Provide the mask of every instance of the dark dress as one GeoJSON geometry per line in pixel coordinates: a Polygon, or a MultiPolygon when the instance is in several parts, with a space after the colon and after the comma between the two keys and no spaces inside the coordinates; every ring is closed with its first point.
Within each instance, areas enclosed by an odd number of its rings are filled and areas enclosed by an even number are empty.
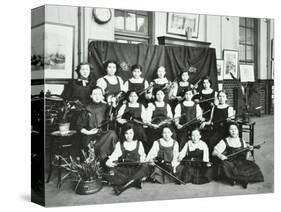
{"type": "Polygon", "coordinates": [[[183,115],[181,118],[180,119],[179,124],[183,125],[184,124],[189,122],[192,120],[194,120],[187,126],[181,129],[177,130],[177,136],[179,144],[179,149],[181,150],[187,141],[190,140],[189,138],[193,129],[194,129],[197,127],[199,127],[200,123],[196,118],[196,106],[198,105],[194,104],[193,106],[186,106],[182,103],[180,103],[181,109],[181,115],[183,115]],[[186,114],[184,115],[182,114],[186,114]]]}
{"type": "Polygon", "coordinates": [[[211,168],[207,167],[206,163],[202,162],[203,160],[203,150],[198,149],[194,149],[196,150],[190,151],[188,149],[188,153],[183,160],[177,169],[177,175],[183,182],[187,183],[198,184],[202,184],[210,182],[211,178],[211,168]]]}
{"type": "MultiPolygon", "coordinates": [[[[248,153],[242,153],[223,161],[220,161],[219,167],[218,172],[219,170],[219,178],[223,180],[234,180],[240,182],[246,183],[251,182],[263,182],[264,178],[262,173],[258,165],[253,162],[246,159],[246,154],[248,153]]],[[[245,148],[242,139],[240,139],[241,147],[237,148],[232,147],[228,144],[227,139],[224,139],[225,144],[226,148],[223,154],[227,156],[228,155],[236,152],[242,149],[243,148],[245,148]]]]}
{"type": "MultiPolygon", "coordinates": [[[[178,84],[178,87],[176,96],[178,97],[179,96],[183,98],[184,98],[184,96],[186,92],[186,91],[191,89],[191,85],[189,84],[185,86],[181,86],[179,82],[178,84]]],[[[174,100],[170,100],[170,102],[169,102],[172,108],[172,111],[174,111],[174,110],[177,105],[178,104],[182,102],[183,101],[179,101],[178,99],[172,99],[174,100]]]]}
{"type": "Polygon", "coordinates": [[[212,90],[214,91],[209,94],[205,94],[201,92],[203,91],[200,91],[199,96],[199,101],[204,101],[204,102],[200,103],[200,107],[202,108],[202,112],[206,114],[203,115],[203,117],[208,121],[210,119],[211,111],[211,107],[212,109],[215,95],[215,90],[212,90]],[[205,113],[207,111],[210,110],[209,112],[205,113]],[[205,101],[203,100],[207,100],[209,101],[205,101]],[[207,99],[211,99],[209,100],[207,99]]]}
{"type": "MultiPolygon", "coordinates": [[[[152,116],[152,121],[150,122],[154,124],[158,124],[162,121],[169,119],[168,114],[167,105],[169,104],[165,103],[163,107],[159,107],[154,103],[153,103],[155,107],[155,111],[154,109],[152,116]]],[[[161,127],[156,129],[150,127],[145,131],[147,131],[148,139],[148,143],[149,149],[150,149],[154,141],[155,141],[161,138],[162,136],[162,129],[161,127]]],[[[171,129],[173,133],[173,138],[176,139],[176,133],[174,129],[171,124],[169,126],[171,129]]]]}
{"type": "Polygon", "coordinates": [[[153,86],[153,93],[154,97],[156,96],[156,92],[161,89],[161,91],[162,89],[165,95],[165,97],[164,101],[167,102],[169,101],[168,97],[169,89],[167,87],[170,82],[169,80],[167,83],[161,84],[157,83],[156,80],[153,80],[154,85],[153,86]]]}
{"type": "Polygon", "coordinates": [[[121,83],[119,78],[117,77],[116,76],[117,80],[117,84],[110,84],[110,83],[105,77],[103,78],[107,85],[105,89],[105,95],[106,97],[110,95],[117,95],[121,90],[121,83]]]}
{"type": "MultiPolygon", "coordinates": [[[[149,176],[149,168],[147,164],[143,164],[137,163],[136,164],[132,163],[132,164],[122,164],[115,166],[117,167],[110,168],[110,174],[105,176],[109,183],[113,185],[122,185],[131,180],[140,179],[149,176]]],[[[137,141],[137,144],[135,149],[131,151],[125,149],[124,145],[120,143],[122,154],[122,155],[118,160],[120,163],[125,162],[139,162],[140,160],[140,156],[138,152],[141,141],[137,141]]]]}
{"type": "MultiPolygon", "coordinates": [[[[136,91],[138,94],[139,95],[139,93],[145,90],[145,81],[146,81],[144,78],[142,83],[134,83],[129,80],[128,81],[128,91],[136,91]]],[[[148,102],[147,101],[145,97],[145,92],[143,93],[139,96],[138,100],[139,103],[147,105],[148,102]]]]}
{"type": "MultiPolygon", "coordinates": [[[[111,130],[106,131],[102,131],[103,127],[97,134],[93,135],[87,135],[80,133],[81,134],[81,148],[87,150],[90,143],[93,143],[97,154],[100,159],[104,159],[113,152],[116,143],[118,139],[116,134],[115,131],[111,130]]],[[[79,133],[83,129],[90,130],[94,128],[99,128],[106,120],[106,115],[108,108],[106,104],[102,103],[93,103],[91,104],[86,106],[86,111],[82,111],[80,115],[77,120],[77,129],[79,133]]]]}
{"type": "Polygon", "coordinates": [[[90,81],[86,83],[86,86],[83,86],[83,83],[81,79],[76,79],[74,80],[73,80],[67,84],[62,94],[62,97],[66,99],[71,101],[78,100],[83,104],[86,105],[90,103],[91,103],[90,95],[95,84],[96,83],[92,81],[92,82],[90,81]]]}
{"type": "Polygon", "coordinates": [[[228,136],[228,124],[227,120],[228,116],[228,112],[229,106],[225,108],[218,108],[216,105],[214,108],[212,123],[213,121],[213,129],[209,136],[209,139],[206,140],[207,143],[211,154],[211,151],[212,153],[214,147],[219,141],[228,136]]]}
{"type": "MultiPolygon", "coordinates": [[[[159,147],[159,149],[158,154],[156,159],[155,164],[166,170],[167,172],[171,173],[173,172],[173,168],[171,165],[171,163],[173,159],[173,152],[176,141],[174,139],[173,144],[171,147],[166,147],[162,146],[160,140],[157,140],[159,147]]],[[[157,167],[155,165],[151,175],[152,176],[150,176],[153,182],[157,182],[161,184],[170,183],[175,183],[176,181],[175,179],[168,175],[157,167]]]]}
{"type": "MultiPolygon", "coordinates": [[[[130,107],[127,103],[126,106],[125,112],[122,117],[122,118],[127,120],[129,123],[133,125],[133,127],[135,135],[135,139],[138,140],[142,141],[143,145],[144,143],[144,148],[147,153],[148,149],[149,151],[147,142],[148,142],[146,133],[142,125],[137,123],[132,120],[134,119],[140,121],[142,121],[141,115],[143,111],[142,110],[142,104],[139,104],[139,107],[135,108],[136,107],[130,107]]],[[[121,133],[123,135],[124,133],[125,132],[121,133]]]]}

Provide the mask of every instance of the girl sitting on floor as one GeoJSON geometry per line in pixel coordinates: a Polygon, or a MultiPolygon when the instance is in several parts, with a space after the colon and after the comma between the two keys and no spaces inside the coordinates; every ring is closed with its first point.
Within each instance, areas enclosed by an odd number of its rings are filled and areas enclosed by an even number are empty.
{"type": "Polygon", "coordinates": [[[237,183],[241,184],[246,189],[249,182],[263,182],[264,178],[262,173],[258,165],[253,162],[254,161],[247,160],[247,151],[242,152],[239,154],[233,156],[229,156],[236,152],[243,150],[243,148],[249,147],[249,150],[253,150],[253,147],[246,144],[245,141],[239,138],[239,132],[237,124],[232,123],[229,127],[229,136],[221,141],[214,147],[213,156],[216,156],[220,160],[220,164],[218,164],[218,179],[226,181],[233,185],[237,183]]]}
{"type": "Polygon", "coordinates": [[[209,159],[209,152],[208,147],[205,142],[201,140],[201,134],[199,129],[194,129],[191,135],[191,139],[185,145],[179,154],[178,160],[182,163],[177,168],[177,175],[184,183],[202,184],[210,182],[211,178],[211,171],[209,159]]]}
{"type": "Polygon", "coordinates": [[[175,170],[177,162],[177,158],[179,153],[179,147],[177,141],[175,141],[172,137],[172,131],[168,126],[164,126],[162,132],[162,138],[159,139],[154,142],[152,147],[145,160],[145,161],[150,162],[154,165],[151,176],[150,177],[153,182],[157,182],[162,184],[166,183],[177,182],[175,177],[172,177],[173,173],[175,170]]]}
{"type": "Polygon", "coordinates": [[[116,195],[120,194],[128,188],[133,187],[141,188],[141,181],[146,179],[149,173],[149,169],[147,165],[143,163],[145,159],[146,155],[141,141],[134,139],[134,131],[132,125],[126,124],[123,129],[124,133],[124,142],[118,142],[113,153],[111,154],[106,162],[107,167],[110,169],[109,174],[105,175],[105,177],[111,185],[115,186],[114,189],[116,195]]]}

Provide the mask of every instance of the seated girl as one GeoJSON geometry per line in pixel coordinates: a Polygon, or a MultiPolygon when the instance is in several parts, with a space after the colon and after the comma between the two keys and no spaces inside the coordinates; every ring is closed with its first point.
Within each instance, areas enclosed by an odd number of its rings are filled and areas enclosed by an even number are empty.
{"type": "Polygon", "coordinates": [[[208,147],[205,142],[201,140],[201,134],[198,128],[192,131],[191,139],[184,146],[179,155],[178,159],[181,164],[177,168],[177,175],[183,182],[188,183],[198,184],[202,184],[210,182],[211,178],[211,172],[209,160],[209,152],[208,147]]]}
{"type": "Polygon", "coordinates": [[[141,141],[134,139],[134,131],[132,125],[126,124],[123,129],[124,135],[123,142],[119,142],[116,144],[114,152],[111,154],[106,162],[107,167],[110,169],[109,174],[106,174],[105,177],[111,185],[115,186],[114,189],[116,195],[120,194],[128,188],[133,187],[141,188],[141,182],[147,178],[149,174],[149,169],[147,164],[143,163],[145,159],[146,155],[141,141]]]}
{"type": "Polygon", "coordinates": [[[128,100],[129,98],[129,102],[121,106],[117,114],[117,122],[122,125],[123,125],[128,122],[132,125],[134,130],[136,139],[141,141],[144,142],[146,152],[147,151],[148,151],[147,141],[147,137],[144,129],[142,123],[146,123],[146,113],[145,109],[143,105],[137,102],[138,100],[138,96],[136,92],[137,91],[129,91],[128,93],[129,95],[128,100]]]}
{"type": "Polygon", "coordinates": [[[162,184],[165,183],[177,182],[176,178],[171,176],[174,171],[175,171],[177,159],[179,152],[179,147],[177,141],[175,141],[172,137],[172,131],[168,126],[164,126],[162,132],[162,137],[154,142],[153,145],[146,158],[145,161],[150,162],[154,165],[151,176],[150,177],[153,182],[157,182],[162,184]]]}
{"type": "Polygon", "coordinates": [[[202,111],[199,105],[194,103],[192,100],[193,95],[193,91],[191,88],[187,90],[186,91],[184,95],[184,101],[178,104],[175,109],[175,117],[179,117],[181,118],[175,120],[175,124],[177,128],[177,136],[180,148],[181,149],[189,138],[191,134],[191,131],[200,125],[200,121],[202,121],[203,120],[202,115],[202,111]]]}
{"type": "Polygon", "coordinates": [[[253,150],[253,147],[246,144],[245,141],[239,138],[239,132],[237,124],[232,123],[229,127],[229,136],[219,142],[214,148],[213,155],[219,159],[220,163],[217,168],[218,168],[218,179],[226,181],[233,185],[237,183],[241,184],[246,189],[249,182],[263,182],[264,178],[262,173],[258,165],[253,162],[254,161],[247,160],[247,151],[242,152],[239,154],[232,156],[230,155],[237,152],[243,150],[243,148],[249,147],[249,150],[253,150]]]}
{"type": "MultiPolygon", "coordinates": [[[[166,124],[165,121],[166,121],[173,118],[173,116],[170,105],[164,101],[165,95],[163,91],[161,90],[157,90],[156,93],[156,99],[153,103],[149,103],[146,112],[146,118],[148,127],[147,131],[147,135],[149,135],[148,139],[148,143],[151,147],[152,146],[152,142],[160,138],[161,136],[162,131],[161,129],[161,125],[166,124]]],[[[174,139],[175,137],[177,135],[174,135],[174,139]]],[[[172,131],[174,132],[174,128],[172,131]]]]}

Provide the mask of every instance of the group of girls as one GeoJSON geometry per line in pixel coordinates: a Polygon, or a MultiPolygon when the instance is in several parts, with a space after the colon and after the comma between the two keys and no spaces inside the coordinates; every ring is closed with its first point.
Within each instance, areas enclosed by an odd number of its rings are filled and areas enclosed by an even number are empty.
{"type": "Polygon", "coordinates": [[[97,154],[103,163],[105,170],[104,178],[114,187],[115,193],[119,194],[129,187],[134,186],[140,189],[142,181],[147,180],[159,183],[173,182],[179,184],[191,183],[198,184],[207,183],[214,179],[227,181],[232,185],[239,183],[246,189],[248,182],[258,182],[263,181],[263,176],[258,166],[252,161],[247,160],[246,151],[239,154],[232,154],[243,149],[253,150],[253,147],[247,145],[239,136],[238,126],[232,121],[235,115],[233,109],[226,103],[227,97],[224,91],[217,92],[211,88],[212,84],[211,80],[205,76],[201,81],[204,88],[196,92],[197,85],[190,84],[188,72],[182,72],[179,81],[170,82],[165,76],[165,67],[161,66],[156,70],[157,77],[150,83],[142,77],[142,68],[139,64],[131,66],[132,78],[124,83],[121,77],[115,75],[118,67],[114,61],[107,61],[105,66],[106,75],[93,83],[91,79],[91,65],[87,63],[82,64],[77,68],[78,78],[68,85],[62,95],[65,99],[80,100],[87,108],[77,117],[76,128],[81,134],[81,148],[85,149],[90,145],[94,145],[97,154]]]}

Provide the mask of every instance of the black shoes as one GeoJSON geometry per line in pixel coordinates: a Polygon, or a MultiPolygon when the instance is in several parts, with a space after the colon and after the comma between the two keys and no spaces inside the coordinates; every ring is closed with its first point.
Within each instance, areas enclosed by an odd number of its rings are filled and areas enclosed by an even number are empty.
{"type": "Polygon", "coordinates": [[[120,195],[122,192],[131,187],[135,187],[139,189],[143,188],[142,187],[142,183],[140,179],[135,179],[137,180],[132,180],[121,186],[116,186],[114,187],[114,191],[116,195],[120,195]]]}

